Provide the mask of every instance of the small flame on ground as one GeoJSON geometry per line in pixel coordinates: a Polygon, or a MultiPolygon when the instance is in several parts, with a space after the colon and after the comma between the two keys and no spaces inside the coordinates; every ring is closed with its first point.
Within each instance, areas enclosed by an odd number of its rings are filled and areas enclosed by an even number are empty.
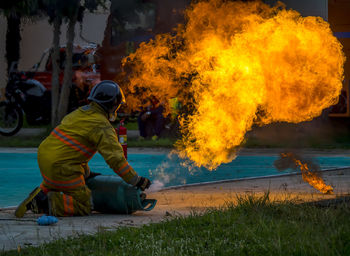
{"type": "Polygon", "coordinates": [[[340,42],[334,37],[328,23],[319,17],[303,17],[296,11],[286,9],[280,1],[274,8],[260,1],[240,1],[209,0],[194,2],[186,12],[186,24],[178,26],[174,33],[158,35],[154,40],[141,44],[137,51],[123,60],[123,66],[129,80],[124,82],[128,105],[132,109],[136,110],[149,96],[156,96],[169,112],[169,100],[176,97],[188,111],[186,115],[180,117],[180,127],[183,137],[176,144],[180,156],[189,158],[197,166],[203,166],[209,169],[216,169],[220,164],[231,162],[236,156],[238,148],[244,141],[245,134],[254,124],[265,125],[274,122],[286,122],[295,123],[311,120],[321,114],[322,110],[336,103],[342,87],[344,56],[340,42]]]}
{"type": "Polygon", "coordinates": [[[289,152],[287,153],[281,153],[281,159],[275,161],[275,166],[280,170],[286,169],[288,168],[292,168],[294,169],[299,168],[302,174],[302,177],[304,181],[308,183],[313,187],[324,194],[333,194],[333,190],[332,186],[328,185],[326,185],[323,179],[316,173],[314,169],[319,169],[319,167],[313,163],[308,163],[304,160],[300,160],[302,158],[293,153],[289,152]]]}

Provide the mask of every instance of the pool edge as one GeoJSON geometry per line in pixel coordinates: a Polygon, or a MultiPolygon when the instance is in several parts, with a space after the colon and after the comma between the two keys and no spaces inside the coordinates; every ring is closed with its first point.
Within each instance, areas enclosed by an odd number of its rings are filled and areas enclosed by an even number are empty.
{"type": "MultiPolygon", "coordinates": [[[[215,184],[226,183],[242,181],[250,180],[263,179],[281,177],[300,175],[301,175],[301,172],[295,172],[291,173],[281,174],[275,175],[257,176],[253,177],[239,178],[235,179],[223,180],[207,182],[194,183],[190,184],[172,186],[166,187],[157,191],[160,192],[175,189],[187,188],[191,187],[195,187],[203,185],[211,185],[215,184]]],[[[340,167],[329,169],[321,170],[318,172],[338,171],[350,168],[350,166],[346,166],[344,167],[340,167]]]]}

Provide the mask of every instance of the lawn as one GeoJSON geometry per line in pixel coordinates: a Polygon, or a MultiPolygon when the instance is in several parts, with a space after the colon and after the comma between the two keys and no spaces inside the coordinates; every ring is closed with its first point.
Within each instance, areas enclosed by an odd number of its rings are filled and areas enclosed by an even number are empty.
{"type": "Polygon", "coordinates": [[[271,202],[267,194],[262,197],[249,196],[244,198],[240,198],[237,205],[228,205],[220,209],[208,209],[204,213],[194,212],[188,217],[179,216],[175,217],[169,217],[166,221],[156,224],[152,224],[139,227],[122,227],[112,232],[101,231],[95,235],[82,235],[77,238],[62,239],[36,248],[22,248],[18,254],[18,251],[5,252],[3,255],[138,255],[284,255],[316,255],[320,256],[341,255],[350,255],[350,206],[345,204],[329,207],[318,207],[314,205],[298,204],[290,201],[276,202],[271,202]]]}
{"type": "MultiPolygon", "coordinates": [[[[14,136],[6,137],[0,135],[0,147],[38,147],[43,140],[49,135],[52,129],[49,125],[45,126],[32,126],[25,124],[24,128],[44,128],[47,130],[42,133],[38,135],[32,136],[23,136],[25,135],[18,136],[14,136]]],[[[150,138],[143,140],[139,140],[138,138],[134,138],[128,137],[128,147],[168,147],[166,148],[172,147],[176,140],[173,136],[169,137],[161,137],[157,140],[153,140],[150,138]]],[[[138,130],[136,121],[132,122],[125,123],[126,130],[138,130]]],[[[117,128],[117,123],[113,125],[117,128]]]]}
{"type": "MultiPolygon", "coordinates": [[[[248,148],[304,148],[327,149],[350,149],[350,120],[330,120],[322,122],[318,119],[311,121],[298,124],[280,123],[276,123],[263,127],[256,126],[251,130],[247,132],[246,137],[241,146],[248,148]]],[[[46,131],[42,134],[35,136],[28,137],[22,136],[4,137],[0,136],[0,147],[37,147],[41,142],[53,129],[49,126],[42,126],[39,128],[46,128],[46,131]]],[[[177,135],[171,135],[167,134],[155,141],[148,139],[141,141],[137,138],[128,137],[128,147],[172,147],[179,136],[179,131],[171,131],[177,135]]],[[[133,130],[138,130],[136,119],[132,119],[125,123],[125,125],[128,131],[133,130]]],[[[24,128],[35,128],[26,123],[24,128]]],[[[116,128],[119,122],[114,122],[116,128]]],[[[212,130],[215,131],[215,126],[212,130]]]]}
{"type": "MultiPolygon", "coordinates": [[[[44,134],[42,135],[27,137],[0,137],[0,147],[38,147],[43,140],[48,135],[44,134]]],[[[171,138],[159,138],[158,140],[154,141],[151,139],[146,139],[141,141],[137,139],[133,138],[128,138],[128,147],[163,147],[168,148],[172,147],[175,141],[175,139],[171,138]]]]}
{"type": "MultiPolygon", "coordinates": [[[[327,149],[350,149],[350,134],[346,133],[341,133],[325,137],[309,135],[298,138],[291,137],[287,139],[274,138],[268,137],[260,137],[252,136],[248,134],[247,139],[243,142],[242,146],[246,148],[304,148],[327,149]]],[[[42,134],[34,136],[18,136],[8,137],[0,136],[0,147],[38,147],[42,141],[52,130],[48,130],[42,134]]],[[[137,138],[128,137],[128,147],[162,147],[171,148],[176,141],[176,137],[162,137],[154,141],[151,139],[140,140],[137,138]]]]}

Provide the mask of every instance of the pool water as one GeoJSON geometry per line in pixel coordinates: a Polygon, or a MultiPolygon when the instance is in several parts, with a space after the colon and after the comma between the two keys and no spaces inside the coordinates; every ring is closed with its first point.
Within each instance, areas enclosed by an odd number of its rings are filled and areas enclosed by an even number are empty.
{"type": "MultiPolygon", "coordinates": [[[[222,165],[214,171],[209,171],[204,168],[195,168],[187,166],[183,160],[174,155],[170,157],[165,154],[128,154],[128,160],[131,166],[142,176],[148,177],[153,181],[158,180],[163,183],[165,187],[186,184],[252,177],[282,174],[274,168],[273,163],[278,157],[278,155],[250,156],[247,155],[239,156],[231,163],[222,165]]],[[[28,193],[41,183],[41,177],[37,162],[37,153],[0,153],[0,207],[3,207],[16,205],[23,200],[28,193]]],[[[322,156],[314,159],[321,167],[321,169],[327,169],[341,167],[350,166],[350,158],[343,156],[322,156]]],[[[113,175],[114,173],[107,165],[100,154],[96,154],[89,163],[89,165],[92,171],[108,175],[113,175]]]]}

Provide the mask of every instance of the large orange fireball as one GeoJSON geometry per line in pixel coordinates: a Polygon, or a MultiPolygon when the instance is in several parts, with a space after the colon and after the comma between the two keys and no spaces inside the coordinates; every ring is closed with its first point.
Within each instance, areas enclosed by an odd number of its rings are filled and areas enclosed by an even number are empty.
{"type": "Polygon", "coordinates": [[[144,98],[154,95],[166,104],[170,98],[176,97],[186,106],[192,110],[191,114],[181,117],[180,121],[183,138],[176,143],[180,156],[187,157],[197,165],[213,169],[221,164],[232,161],[236,155],[237,147],[241,145],[247,131],[255,124],[263,125],[273,122],[283,121],[296,123],[312,119],[321,114],[322,110],[336,103],[342,87],[344,56],[341,45],[333,35],[328,23],[319,17],[303,17],[296,11],[286,10],[280,2],[273,8],[261,2],[232,2],[221,0],[210,0],[192,4],[186,12],[187,21],[185,25],[179,26],[173,34],[158,35],[155,39],[141,45],[137,51],[124,59],[124,66],[132,70],[128,86],[130,92],[128,101],[131,108],[136,108],[144,98]]]}

